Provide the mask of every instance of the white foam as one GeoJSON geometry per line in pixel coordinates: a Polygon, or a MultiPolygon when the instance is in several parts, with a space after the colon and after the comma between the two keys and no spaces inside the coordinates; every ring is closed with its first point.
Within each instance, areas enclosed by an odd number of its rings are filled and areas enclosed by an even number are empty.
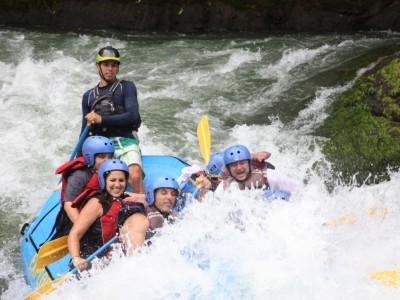
{"type": "MultiPolygon", "coordinates": [[[[342,62],[348,54],[363,55],[368,49],[397,43],[398,35],[390,33],[381,39],[352,36],[304,37],[300,44],[297,38],[292,36],[249,39],[213,40],[181,37],[177,39],[127,35],[122,38],[104,38],[100,35],[63,35],[6,30],[7,58],[0,61],[0,101],[2,142],[0,146],[2,172],[0,176],[2,210],[10,214],[10,222],[33,216],[58,181],[52,172],[68,159],[77,141],[81,124],[81,96],[98,81],[94,60],[97,49],[107,43],[120,48],[124,54],[120,77],[132,79],[137,83],[143,123],[139,133],[143,154],[170,154],[179,156],[192,163],[203,164],[195,130],[202,114],[208,114],[211,132],[212,152],[220,151],[233,144],[245,144],[252,151],[269,151],[273,154],[269,160],[279,171],[304,183],[301,189],[293,194],[290,203],[282,202],[265,203],[256,192],[227,194],[221,202],[210,196],[189,208],[184,219],[178,224],[164,228],[161,237],[153,240],[153,246],[132,257],[117,258],[103,271],[93,270],[85,280],[68,282],[46,298],[51,299],[110,299],[136,298],[141,299],[354,299],[398,299],[400,292],[369,278],[369,272],[398,268],[400,240],[397,233],[400,224],[398,199],[400,180],[399,173],[392,173],[392,181],[373,186],[351,187],[340,186],[328,194],[324,181],[330,174],[330,167],[310,132],[326,118],[325,110],[347,86],[318,86],[302,109],[288,122],[265,110],[258,120],[238,125],[236,113],[248,121],[265,106],[274,107],[294,104],[286,92],[297,81],[305,80],[342,62]],[[358,222],[331,227],[322,225],[328,220],[337,220],[344,215],[351,216],[358,222]],[[371,217],[368,210],[374,207],[385,207],[389,210],[384,220],[378,216],[371,217]]],[[[22,298],[29,290],[23,280],[18,259],[9,257],[19,245],[7,246],[8,237],[0,251],[2,276],[9,286],[2,296],[6,299],[22,298]]],[[[12,240],[19,241],[18,231],[12,240]]]]}

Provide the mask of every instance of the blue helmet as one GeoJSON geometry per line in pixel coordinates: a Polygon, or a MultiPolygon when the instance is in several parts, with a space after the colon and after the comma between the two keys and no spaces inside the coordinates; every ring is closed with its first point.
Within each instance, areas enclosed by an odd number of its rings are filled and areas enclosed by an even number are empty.
{"type": "MultiPolygon", "coordinates": [[[[153,205],[155,201],[155,191],[159,188],[171,188],[175,189],[179,194],[179,185],[175,179],[171,177],[158,177],[156,178],[146,185],[146,199],[149,205],[153,205]]],[[[178,203],[178,201],[175,202],[178,203]]]]}
{"type": "Polygon", "coordinates": [[[89,165],[91,168],[95,163],[95,155],[101,153],[114,153],[115,149],[113,144],[111,140],[109,138],[101,136],[91,136],[87,138],[83,144],[82,148],[82,152],[84,159],[85,163],[89,165]]]}
{"type": "Polygon", "coordinates": [[[228,165],[239,161],[245,160],[249,160],[250,167],[251,165],[251,155],[247,147],[246,147],[242,145],[235,145],[227,148],[224,152],[224,163],[227,167],[228,172],[230,173],[230,171],[228,165]]]}
{"type": "Polygon", "coordinates": [[[206,168],[207,173],[211,174],[218,175],[220,174],[222,170],[221,169],[224,164],[224,156],[222,152],[219,152],[211,154],[209,162],[206,168]]]}
{"type": "Polygon", "coordinates": [[[129,170],[127,164],[122,161],[118,159],[112,159],[106,161],[102,163],[98,171],[98,177],[101,191],[102,190],[104,190],[106,186],[105,181],[106,178],[109,173],[116,170],[125,172],[126,176],[127,179],[129,175],[129,170]]]}

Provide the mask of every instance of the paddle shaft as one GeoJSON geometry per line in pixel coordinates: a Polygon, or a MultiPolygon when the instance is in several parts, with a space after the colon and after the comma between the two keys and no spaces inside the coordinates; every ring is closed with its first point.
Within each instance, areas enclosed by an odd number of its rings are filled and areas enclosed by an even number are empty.
{"type": "Polygon", "coordinates": [[[88,262],[90,262],[91,261],[105,250],[113,243],[117,240],[117,236],[115,236],[111,239],[96,251],[85,260],[88,262]]]}
{"type": "MultiPolygon", "coordinates": [[[[46,295],[50,293],[55,290],[56,286],[56,284],[60,284],[66,280],[72,274],[74,274],[78,272],[78,268],[74,268],[72,271],[67,273],[62,277],[46,283],[40,286],[39,288],[32,292],[23,299],[26,300],[30,300],[41,299],[41,295],[46,295]]],[[[117,236],[115,236],[109,241],[91,255],[86,259],[87,262],[91,262],[91,261],[105,250],[113,243],[117,240],[117,236]]]]}
{"type": "MultiPolygon", "coordinates": [[[[74,150],[70,157],[69,161],[73,160],[76,156],[79,150],[82,146],[82,145],[85,140],[88,133],[90,129],[90,125],[88,123],[87,125],[82,133],[74,150]]],[[[61,183],[62,179],[60,179],[59,183],[61,183]]]]}
{"type": "Polygon", "coordinates": [[[83,143],[86,138],[87,135],[90,129],[90,125],[87,125],[82,133],[74,150],[69,160],[73,160],[77,154],[83,143]]]}

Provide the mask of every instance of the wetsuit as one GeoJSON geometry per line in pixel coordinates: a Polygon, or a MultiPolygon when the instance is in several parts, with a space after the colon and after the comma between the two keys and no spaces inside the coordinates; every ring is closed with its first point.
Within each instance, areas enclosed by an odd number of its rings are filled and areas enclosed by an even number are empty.
{"type": "Polygon", "coordinates": [[[137,131],[141,123],[141,118],[139,112],[139,107],[137,97],[137,91],[136,87],[132,81],[120,80],[122,81],[116,81],[115,90],[112,92],[113,85],[111,84],[105,87],[99,87],[97,86],[85,92],[82,99],[82,133],[88,121],[84,117],[93,110],[102,116],[102,123],[92,125],[92,134],[96,135],[100,135],[108,137],[116,137],[137,138],[132,131],[137,131]],[[109,113],[101,111],[97,112],[97,107],[101,106],[102,101],[100,101],[94,106],[95,101],[105,96],[106,102],[110,102],[109,98],[112,98],[112,104],[115,110],[109,113]],[[109,92],[112,95],[107,95],[109,92]]]}

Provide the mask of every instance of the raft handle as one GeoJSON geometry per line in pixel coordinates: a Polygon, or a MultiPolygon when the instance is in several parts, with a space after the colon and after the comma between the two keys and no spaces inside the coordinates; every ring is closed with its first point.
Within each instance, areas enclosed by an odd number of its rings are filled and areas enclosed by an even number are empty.
{"type": "Polygon", "coordinates": [[[24,236],[26,229],[29,227],[30,223],[25,223],[22,227],[20,231],[21,235],[23,235],[24,236]]]}

